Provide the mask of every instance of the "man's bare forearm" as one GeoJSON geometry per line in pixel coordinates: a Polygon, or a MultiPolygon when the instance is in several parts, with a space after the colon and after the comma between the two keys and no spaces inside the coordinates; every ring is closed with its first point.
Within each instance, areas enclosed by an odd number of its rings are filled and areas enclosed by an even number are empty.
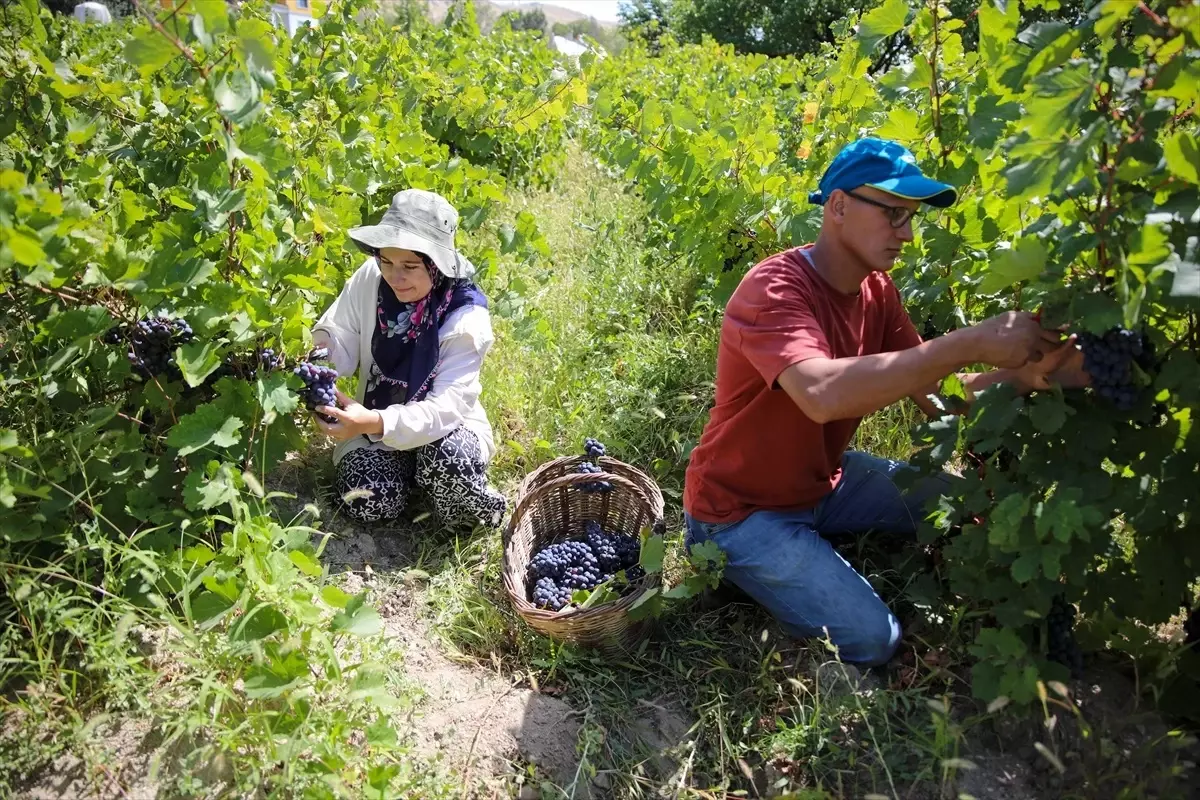
{"type": "Polygon", "coordinates": [[[779,382],[807,416],[818,422],[860,417],[881,409],[904,398],[918,394],[978,359],[973,328],[953,332],[903,351],[840,359],[812,359],[791,366],[780,375],[779,382]]]}
{"type": "MultiPolygon", "coordinates": [[[[971,403],[977,394],[987,388],[1002,383],[1011,384],[1019,394],[1027,394],[1034,389],[1021,370],[999,368],[978,372],[960,372],[955,374],[966,390],[966,403],[971,403]]],[[[938,417],[949,412],[937,406],[932,398],[940,396],[940,383],[932,383],[910,397],[928,417],[938,417]]]]}

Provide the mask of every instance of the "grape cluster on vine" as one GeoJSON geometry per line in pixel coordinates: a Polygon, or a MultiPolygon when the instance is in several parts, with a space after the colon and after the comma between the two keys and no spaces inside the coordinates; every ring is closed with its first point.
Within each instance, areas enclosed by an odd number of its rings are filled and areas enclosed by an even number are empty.
{"type": "MultiPolygon", "coordinates": [[[[319,406],[337,406],[335,382],[339,374],[331,367],[303,362],[292,371],[305,383],[299,393],[309,411],[319,406]]],[[[322,413],[316,415],[323,420],[330,423],[336,422],[336,418],[322,413]]]]}
{"type": "Polygon", "coordinates": [[[283,353],[278,353],[271,348],[264,349],[248,352],[226,354],[220,367],[213,372],[206,383],[213,382],[224,377],[233,377],[244,380],[252,381],[261,374],[266,374],[285,366],[285,357],[283,353]]]}
{"type": "Polygon", "coordinates": [[[634,583],[646,574],[639,565],[640,546],[636,538],[623,534],[605,532],[593,519],[585,524],[585,541],[571,540],[554,543],[543,548],[530,560],[529,577],[533,585],[530,598],[535,605],[557,611],[569,605],[572,593],[577,590],[591,590],[611,580],[623,570],[626,583],[634,583]]]}
{"type": "Polygon", "coordinates": [[[263,372],[269,372],[283,367],[285,360],[282,353],[276,353],[272,348],[264,348],[259,353],[258,359],[259,365],[263,372]]]}
{"type": "Polygon", "coordinates": [[[1076,613],[1075,609],[1061,594],[1055,596],[1046,618],[1047,634],[1047,658],[1069,668],[1073,676],[1080,677],[1083,670],[1083,655],[1076,641],[1073,630],[1076,613]]]}
{"type": "Polygon", "coordinates": [[[1130,411],[1136,403],[1139,393],[1135,375],[1134,364],[1148,370],[1154,361],[1151,344],[1141,333],[1121,328],[1114,328],[1101,335],[1085,333],[1079,337],[1084,356],[1084,365],[1098,394],[1110,401],[1120,411],[1130,411]]]}
{"type": "Polygon", "coordinates": [[[177,346],[190,342],[195,336],[186,320],[155,316],[141,319],[132,325],[118,325],[107,331],[102,340],[113,345],[127,340],[129,347],[126,355],[135,372],[145,378],[164,374],[173,377],[179,373],[173,353],[177,346]]]}

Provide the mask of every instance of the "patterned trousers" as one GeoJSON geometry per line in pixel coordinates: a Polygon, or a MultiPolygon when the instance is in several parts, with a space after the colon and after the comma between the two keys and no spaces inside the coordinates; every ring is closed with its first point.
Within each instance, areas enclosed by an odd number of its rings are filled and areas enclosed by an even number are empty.
{"type": "Polygon", "coordinates": [[[459,427],[442,439],[411,450],[389,450],[362,448],[347,453],[338,463],[335,487],[344,512],[362,522],[373,522],[395,519],[402,513],[414,488],[420,488],[429,495],[438,514],[446,524],[471,524],[479,522],[490,527],[498,527],[507,505],[505,497],[488,485],[479,440],[472,431],[459,427]]]}

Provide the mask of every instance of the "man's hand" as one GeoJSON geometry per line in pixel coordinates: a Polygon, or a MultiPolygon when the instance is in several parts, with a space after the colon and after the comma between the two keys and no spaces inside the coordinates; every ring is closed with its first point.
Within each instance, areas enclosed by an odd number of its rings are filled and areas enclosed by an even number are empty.
{"type": "Polygon", "coordinates": [[[1073,334],[1068,340],[1055,349],[1048,351],[1040,361],[1028,363],[1018,371],[1018,383],[1031,390],[1045,390],[1056,384],[1068,389],[1085,388],[1091,384],[1090,376],[1084,367],[1083,351],[1077,346],[1077,337],[1073,334]]]}
{"type": "Polygon", "coordinates": [[[340,441],[347,440],[363,434],[374,434],[378,435],[383,433],[383,419],[378,411],[368,409],[337,389],[336,396],[341,408],[330,406],[318,406],[314,411],[333,417],[337,421],[329,423],[316,416],[316,423],[321,432],[340,441]]]}
{"type": "Polygon", "coordinates": [[[968,329],[973,339],[976,360],[996,367],[1014,369],[1023,367],[1030,362],[1038,362],[1045,355],[1060,348],[1061,338],[1058,332],[1043,329],[1034,315],[1027,312],[1010,311],[991,318],[968,329]]]}

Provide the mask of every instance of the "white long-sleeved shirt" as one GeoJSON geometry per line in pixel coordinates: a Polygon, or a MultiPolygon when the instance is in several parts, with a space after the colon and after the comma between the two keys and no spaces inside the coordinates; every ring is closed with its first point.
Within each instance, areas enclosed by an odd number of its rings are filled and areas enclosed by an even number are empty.
{"type": "MultiPolygon", "coordinates": [[[[461,425],[477,435],[485,463],[496,453],[490,422],[479,401],[481,390],[480,375],[483,359],[494,340],[488,309],[470,304],[456,310],[446,317],[439,329],[439,358],[430,390],[423,400],[378,409],[383,419],[383,435],[358,436],[339,443],[334,452],[334,463],[338,462],[345,454],[361,447],[402,450],[415,448],[441,439],[461,425]]],[[[381,276],[374,258],[368,258],[346,283],[339,295],[313,328],[314,344],[328,348],[334,367],[341,375],[357,370],[359,377],[355,400],[362,402],[373,362],[371,343],[377,321],[378,287],[381,276]]]]}

